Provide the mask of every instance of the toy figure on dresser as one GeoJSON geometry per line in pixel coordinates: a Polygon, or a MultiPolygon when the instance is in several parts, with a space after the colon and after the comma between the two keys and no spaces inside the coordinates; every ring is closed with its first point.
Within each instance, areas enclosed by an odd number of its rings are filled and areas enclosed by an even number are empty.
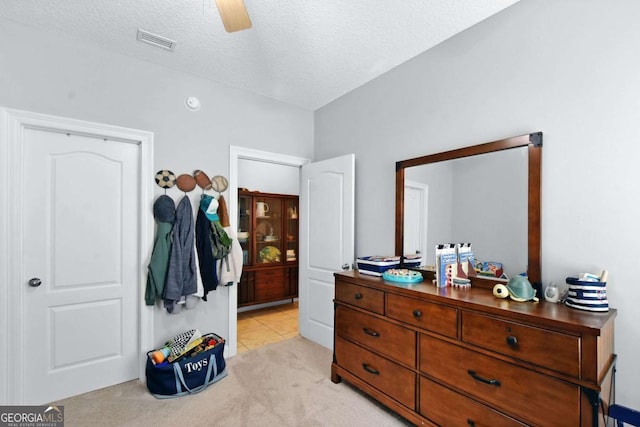
{"type": "Polygon", "coordinates": [[[474,255],[471,249],[471,243],[465,243],[453,244],[444,244],[436,246],[436,286],[441,287],[451,286],[458,287],[471,287],[471,282],[470,277],[476,277],[476,272],[474,265],[474,255]]]}
{"type": "Polygon", "coordinates": [[[513,300],[519,302],[525,302],[529,301],[540,302],[536,295],[536,291],[525,276],[515,276],[510,279],[506,286],[500,283],[495,285],[493,289],[493,295],[498,298],[505,298],[509,297],[513,300]]]}
{"type": "Polygon", "coordinates": [[[457,246],[457,259],[456,270],[452,278],[452,286],[456,287],[469,288],[471,285],[470,277],[474,277],[477,275],[475,270],[474,255],[471,249],[471,243],[459,243],[457,246]]]}
{"type": "Polygon", "coordinates": [[[491,261],[486,261],[484,262],[477,262],[475,267],[476,271],[479,276],[489,277],[493,277],[507,279],[509,278],[504,274],[503,264],[499,262],[491,261]]]}
{"type": "Polygon", "coordinates": [[[452,284],[453,271],[457,271],[456,265],[457,261],[456,245],[452,243],[442,244],[436,246],[436,277],[435,282],[437,287],[444,287],[453,285],[452,284]]]}

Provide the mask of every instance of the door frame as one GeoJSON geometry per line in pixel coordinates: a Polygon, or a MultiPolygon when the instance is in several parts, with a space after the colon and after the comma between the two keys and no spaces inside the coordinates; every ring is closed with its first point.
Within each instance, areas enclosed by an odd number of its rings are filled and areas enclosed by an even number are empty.
{"type": "Polygon", "coordinates": [[[145,131],[74,119],[0,107],[0,179],[5,185],[0,194],[0,235],[6,236],[0,243],[0,376],[6,379],[0,389],[0,404],[22,404],[23,397],[22,376],[25,367],[22,358],[23,329],[22,308],[24,303],[20,286],[8,284],[20,284],[23,276],[20,260],[22,249],[21,184],[18,180],[22,175],[22,147],[25,128],[56,132],[73,133],[123,142],[135,141],[140,150],[139,174],[141,184],[139,190],[139,227],[138,240],[140,249],[137,262],[140,268],[137,297],[139,379],[144,380],[145,351],[153,345],[153,309],[144,304],[146,273],[144,266],[150,256],[154,225],[151,211],[153,192],[152,168],[153,164],[153,132],[145,131]]]}
{"type": "MultiPolygon", "coordinates": [[[[230,145],[229,148],[229,194],[228,204],[231,229],[237,229],[238,205],[237,195],[238,189],[238,176],[239,160],[249,160],[282,165],[287,166],[299,167],[310,162],[310,159],[252,149],[230,145]]],[[[237,289],[238,283],[228,287],[229,293],[229,302],[228,306],[229,318],[229,329],[227,335],[227,347],[228,351],[227,355],[230,357],[237,354],[237,289]]]]}

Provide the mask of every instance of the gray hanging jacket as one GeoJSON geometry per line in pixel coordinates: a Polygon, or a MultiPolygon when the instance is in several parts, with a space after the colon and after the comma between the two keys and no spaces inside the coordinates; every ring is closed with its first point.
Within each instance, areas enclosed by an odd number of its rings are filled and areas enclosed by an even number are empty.
{"type": "Polygon", "coordinates": [[[176,218],[173,230],[173,240],[163,298],[165,307],[169,313],[173,313],[174,305],[185,295],[190,295],[197,292],[197,281],[195,261],[194,240],[194,223],[191,202],[186,194],[179,203],[176,210],[176,218]]]}
{"type": "Polygon", "coordinates": [[[153,210],[154,217],[157,223],[156,238],[154,243],[153,250],[148,267],[148,274],[145,295],[145,299],[146,305],[154,305],[157,298],[162,297],[169,263],[169,259],[171,251],[171,234],[175,217],[175,204],[172,198],[162,194],[154,203],[153,210]]]}

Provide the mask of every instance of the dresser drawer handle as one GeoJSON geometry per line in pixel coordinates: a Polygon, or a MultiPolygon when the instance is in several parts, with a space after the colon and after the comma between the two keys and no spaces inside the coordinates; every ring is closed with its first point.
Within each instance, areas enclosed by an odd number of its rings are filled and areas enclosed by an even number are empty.
{"type": "Polygon", "coordinates": [[[513,336],[507,336],[506,339],[507,344],[511,346],[516,346],[518,343],[517,337],[513,336]]]}
{"type": "Polygon", "coordinates": [[[373,337],[380,337],[380,335],[378,332],[374,331],[371,330],[365,327],[363,329],[364,333],[373,337]]]}
{"type": "Polygon", "coordinates": [[[413,316],[417,318],[419,318],[423,315],[422,314],[421,310],[417,309],[416,309],[414,310],[413,311],[413,316]]]}
{"type": "Polygon", "coordinates": [[[360,293],[356,293],[354,296],[356,300],[359,300],[363,298],[363,295],[360,293]]]}
{"type": "Polygon", "coordinates": [[[498,387],[502,385],[501,384],[498,380],[494,379],[487,379],[480,376],[476,374],[476,372],[472,370],[468,370],[468,374],[472,376],[475,379],[484,383],[498,387]]]}
{"type": "Polygon", "coordinates": [[[370,373],[375,375],[379,375],[380,373],[379,371],[369,366],[368,364],[364,363],[362,365],[364,370],[365,370],[370,373]]]}
{"type": "Polygon", "coordinates": [[[467,424],[472,427],[475,427],[476,425],[475,421],[471,419],[467,419],[467,424]]]}

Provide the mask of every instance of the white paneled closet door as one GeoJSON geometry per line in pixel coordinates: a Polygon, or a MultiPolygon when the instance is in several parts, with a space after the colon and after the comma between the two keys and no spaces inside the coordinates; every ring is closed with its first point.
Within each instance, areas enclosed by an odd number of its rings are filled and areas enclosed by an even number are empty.
{"type": "Polygon", "coordinates": [[[137,378],[141,371],[141,346],[148,346],[149,337],[141,332],[141,322],[147,326],[151,317],[141,311],[142,279],[146,270],[143,265],[143,245],[150,245],[147,221],[151,220],[141,201],[150,196],[142,182],[143,173],[153,180],[149,171],[148,140],[136,139],[136,132],[152,137],[148,132],[34,114],[26,113],[8,124],[14,129],[10,138],[14,163],[13,211],[9,215],[11,236],[9,297],[11,301],[8,337],[8,401],[19,404],[43,404],[137,378]]]}

